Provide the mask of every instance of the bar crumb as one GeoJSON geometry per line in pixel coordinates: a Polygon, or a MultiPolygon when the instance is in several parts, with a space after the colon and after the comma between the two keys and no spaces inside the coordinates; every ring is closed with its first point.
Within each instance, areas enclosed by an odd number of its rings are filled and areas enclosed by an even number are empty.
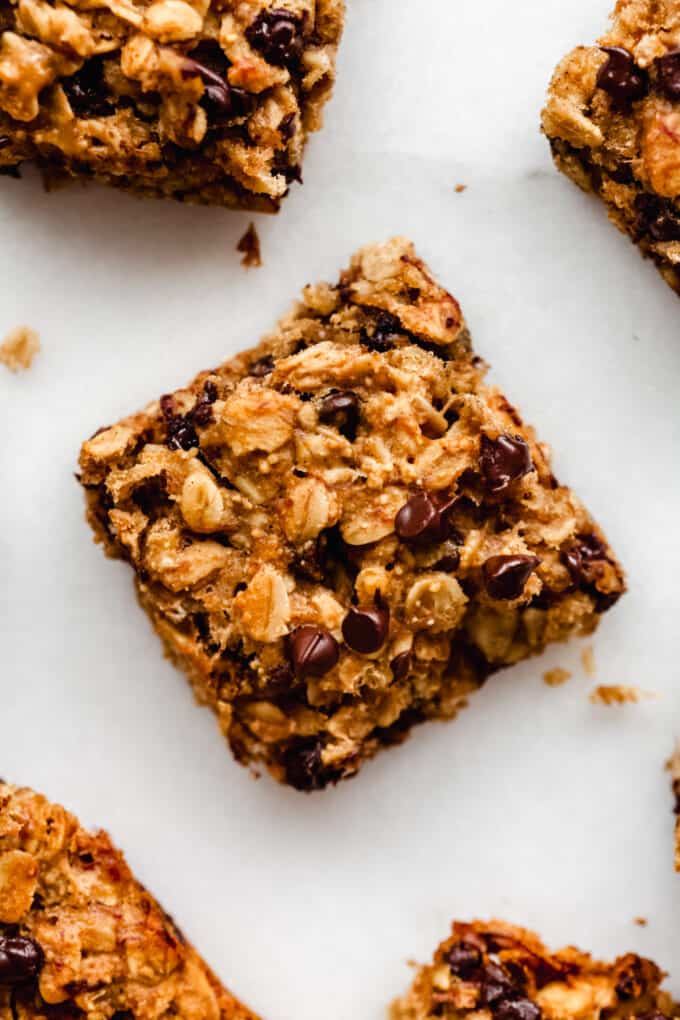
{"type": "Polygon", "coordinates": [[[641,927],[646,927],[648,923],[648,919],[642,916],[638,916],[633,919],[635,924],[641,927]]]}
{"type": "Polygon", "coordinates": [[[644,691],[636,687],[620,685],[599,685],[590,694],[589,699],[593,704],[612,705],[634,704],[639,702],[643,699],[653,697],[651,692],[644,691]]]}
{"type": "Polygon", "coordinates": [[[543,682],[549,686],[553,687],[561,685],[568,681],[572,677],[572,673],[568,670],[559,667],[546,671],[543,675],[543,682]]]}
{"type": "Polygon", "coordinates": [[[588,645],[582,649],[581,658],[582,665],[584,670],[589,677],[593,677],[596,671],[594,653],[592,645],[588,645]]]}
{"type": "Polygon", "coordinates": [[[19,326],[9,332],[0,346],[0,361],[12,372],[26,371],[30,368],[34,358],[40,349],[39,333],[27,326],[19,326]]]}
{"type": "Polygon", "coordinates": [[[467,188],[467,185],[463,184],[458,184],[454,187],[454,191],[459,194],[464,192],[467,188]]]}
{"type": "Polygon", "coordinates": [[[243,253],[243,257],[240,264],[247,268],[256,268],[262,265],[260,241],[254,223],[251,222],[236,246],[238,252],[243,253]]]}

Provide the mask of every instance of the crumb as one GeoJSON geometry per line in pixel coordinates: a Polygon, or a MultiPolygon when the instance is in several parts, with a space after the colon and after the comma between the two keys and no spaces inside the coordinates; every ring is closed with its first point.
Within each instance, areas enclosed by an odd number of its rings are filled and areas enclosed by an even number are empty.
{"type": "Polygon", "coordinates": [[[600,685],[591,692],[589,699],[593,704],[612,705],[617,705],[637,703],[644,698],[648,698],[654,696],[649,692],[644,691],[636,687],[620,685],[600,685]]]}
{"type": "Polygon", "coordinates": [[[589,644],[581,651],[581,661],[586,674],[591,677],[594,676],[596,671],[593,647],[589,644]]]}
{"type": "Polygon", "coordinates": [[[462,193],[466,190],[467,186],[467,185],[463,184],[459,184],[454,187],[454,191],[457,193],[462,193]]]}
{"type": "Polygon", "coordinates": [[[0,360],[10,371],[15,372],[29,369],[40,348],[39,336],[36,331],[26,326],[19,326],[9,332],[0,347],[0,360]]]}
{"type": "Polygon", "coordinates": [[[638,916],[634,918],[634,923],[639,926],[643,927],[647,927],[648,922],[647,918],[642,916],[638,916]]]}
{"type": "Polygon", "coordinates": [[[549,686],[558,686],[564,683],[571,678],[572,675],[570,671],[562,668],[555,668],[543,673],[543,682],[549,686]]]}
{"type": "Polygon", "coordinates": [[[247,268],[258,267],[262,265],[260,241],[254,223],[251,222],[246,231],[237,244],[237,251],[243,253],[243,257],[241,261],[242,265],[247,268]]]}

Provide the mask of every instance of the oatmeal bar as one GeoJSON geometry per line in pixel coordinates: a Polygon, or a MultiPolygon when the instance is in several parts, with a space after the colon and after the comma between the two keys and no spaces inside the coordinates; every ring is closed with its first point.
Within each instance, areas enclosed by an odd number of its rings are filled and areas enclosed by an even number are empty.
{"type": "Polygon", "coordinates": [[[188,387],[154,401],[141,412],[95,434],[82,448],[80,463],[92,527],[109,554],[129,560],[135,571],[139,596],[172,659],[187,672],[199,701],[211,705],[239,761],[264,764],[280,780],[307,791],[354,774],[379,748],[399,741],[414,723],[430,718],[450,718],[490,673],[539,651],[549,642],[588,632],[624,590],[623,574],[600,530],[575,496],[553,478],[546,451],[501,393],[483,384],[484,365],[473,353],[459,305],[434,279],[406,240],[397,239],[359,251],[336,285],[306,286],[302,300],[260,346],[198,376],[188,387]]]}
{"type": "Polygon", "coordinates": [[[499,921],[478,922],[453,923],[451,936],[437,948],[432,965],[419,967],[410,991],[392,1005],[390,1020],[455,1020],[470,1016],[478,1020],[605,1020],[636,1017],[642,1020],[664,1020],[678,1013],[669,995],[660,988],[663,974],[653,962],[630,953],[618,958],[612,963],[602,963],[570,946],[552,954],[534,934],[522,928],[499,921]]]}
{"type": "Polygon", "coordinates": [[[31,790],[0,782],[0,1020],[187,1020],[257,1020],[254,1014],[236,1000],[221,984],[165,912],[132,875],[123,857],[104,832],[89,833],[70,812],[31,790]]]}
{"type": "Polygon", "coordinates": [[[594,191],[605,201],[611,220],[637,244],[643,254],[652,258],[668,283],[680,294],[680,77],[680,5],[677,0],[617,0],[611,28],[596,46],[575,48],[559,65],[551,83],[547,105],[543,113],[543,128],[550,141],[556,165],[586,191],[594,191]]]}
{"type": "Polygon", "coordinates": [[[301,180],[301,162],[306,135],[321,126],[322,110],[333,85],[336,52],[343,25],[343,0],[195,0],[68,0],[0,0],[2,35],[0,43],[0,172],[10,173],[25,160],[36,162],[48,178],[93,179],[139,193],[259,211],[276,211],[292,181],[301,180]]]}

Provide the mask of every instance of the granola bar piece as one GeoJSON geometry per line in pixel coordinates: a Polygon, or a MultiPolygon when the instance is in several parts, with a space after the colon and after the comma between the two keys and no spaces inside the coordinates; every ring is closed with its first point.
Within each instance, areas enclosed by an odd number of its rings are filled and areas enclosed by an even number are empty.
{"type": "Polygon", "coordinates": [[[252,1012],[235,999],[224,987],[154,899],[133,876],[123,856],[105,832],[89,833],[70,812],[31,790],[0,782],[0,1020],[237,1020],[258,1020],[252,1012]]]}
{"type": "Polygon", "coordinates": [[[572,947],[551,953],[534,934],[522,928],[499,921],[483,922],[454,922],[451,936],[436,949],[432,964],[420,967],[408,993],[392,1005],[390,1020],[461,1020],[468,1016],[481,1020],[607,1020],[615,1018],[638,1018],[642,1020],[665,1020],[678,1014],[670,996],[660,988],[663,974],[653,962],[630,953],[618,958],[612,963],[603,963],[572,947]]]}
{"type": "Polygon", "coordinates": [[[543,128],[550,141],[556,165],[586,191],[593,191],[605,201],[610,219],[638,245],[642,254],[653,259],[666,281],[680,294],[680,69],[680,6],[676,0],[617,0],[611,28],[595,46],[577,47],[559,64],[551,83],[547,105],[543,113],[543,128]]]}
{"type": "Polygon", "coordinates": [[[540,651],[549,642],[589,632],[624,590],[623,575],[602,533],[577,498],[554,479],[545,449],[500,392],[483,384],[484,364],[473,353],[458,303],[434,280],[407,240],[396,239],[358,252],[337,285],[306,286],[302,300],[259,347],[198,376],[188,387],[154,401],[141,412],[97,433],[83,445],[80,461],[91,525],[109,554],[129,560],[135,571],[138,594],[171,658],[187,672],[199,701],[212,706],[237,758],[244,763],[263,762],[278,779],[308,791],[353,774],[377,749],[400,740],[414,723],[430,718],[450,718],[491,672],[540,651]]]}
{"type": "Polygon", "coordinates": [[[51,0],[0,0],[0,171],[11,172],[25,160],[36,162],[48,178],[93,179],[139,193],[259,211],[276,211],[292,180],[301,180],[301,163],[306,134],[320,127],[323,108],[333,85],[336,53],[343,27],[343,0],[153,0],[69,0],[68,5],[51,0]]]}

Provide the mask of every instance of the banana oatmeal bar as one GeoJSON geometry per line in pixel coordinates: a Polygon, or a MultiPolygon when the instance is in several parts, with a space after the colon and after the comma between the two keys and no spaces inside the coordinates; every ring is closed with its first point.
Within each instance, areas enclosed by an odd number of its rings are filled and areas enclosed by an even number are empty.
{"type": "Polygon", "coordinates": [[[235,1020],[257,1020],[254,1014],[236,1000],[222,985],[153,897],[132,876],[124,858],[104,832],[88,833],[71,813],[31,790],[0,782],[0,1020],[235,1020]]]}
{"type": "Polygon", "coordinates": [[[669,995],[659,987],[664,973],[651,961],[630,953],[618,958],[612,963],[602,963],[572,947],[551,953],[532,932],[500,921],[453,923],[451,936],[437,948],[432,965],[419,967],[410,991],[392,1005],[390,1020],[461,1020],[468,1016],[481,1020],[610,1020],[628,1018],[642,1020],[667,1020],[678,1013],[669,995]]]}
{"type": "Polygon", "coordinates": [[[680,65],[680,3],[676,0],[617,0],[611,28],[595,46],[577,47],[560,63],[553,78],[543,116],[543,128],[550,141],[556,165],[586,191],[593,191],[604,200],[611,220],[637,244],[643,254],[652,258],[668,283],[680,294],[680,65]]]}
{"type": "Polygon", "coordinates": [[[93,179],[138,193],[254,210],[276,211],[291,182],[301,179],[301,163],[306,135],[321,126],[322,110],[333,85],[336,53],[343,26],[344,0],[149,0],[0,0],[0,172],[13,173],[24,160],[39,164],[48,179],[66,178],[93,179]]]}
{"type": "Polygon", "coordinates": [[[625,589],[622,573],[604,536],[577,498],[552,475],[546,450],[500,392],[483,384],[484,364],[473,354],[461,310],[402,238],[359,251],[337,283],[305,287],[302,300],[260,346],[198,376],[189,386],[150,403],[143,411],[97,433],[82,447],[80,463],[92,527],[109,554],[128,560],[135,570],[138,594],[171,658],[186,671],[199,701],[212,706],[238,760],[265,764],[277,779],[303,790],[315,790],[355,773],[378,749],[401,740],[413,724],[429,718],[450,718],[491,673],[539,651],[549,642],[589,632],[625,589]]]}

